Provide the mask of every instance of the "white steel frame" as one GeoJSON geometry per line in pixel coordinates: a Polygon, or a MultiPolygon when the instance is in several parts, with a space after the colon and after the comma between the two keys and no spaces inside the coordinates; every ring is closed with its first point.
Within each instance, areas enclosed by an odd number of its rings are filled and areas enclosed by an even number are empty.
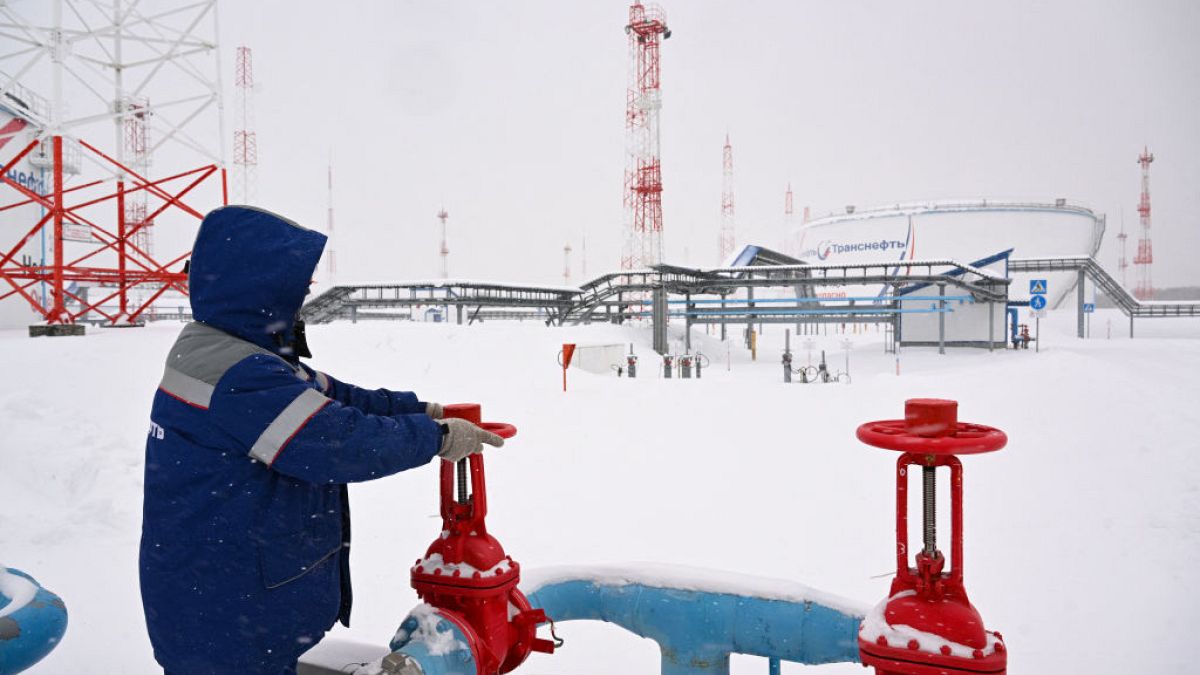
{"type": "MultiPolygon", "coordinates": [[[[50,103],[13,110],[35,125],[42,140],[55,135],[79,139],[91,125],[111,120],[114,126],[112,151],[120,164],[125,165],[123,134],[125,118],[135,112],[132,101],[148,101],[145,119],[154,140],[146,153],[152,155],[169,143],[184,146],[194,160],[196,154],[225,167],[223,107],[217,0],[0,0],[0,102],[10,94],[33,94],[50,103]],[[69,79],[80,93],[65,101],[64,82],[69,79]],[[216,134],[198,132],[200,125],[213,122],[215,114],[216,134]],[[49,96],[43,92],[49,74],[49,96]]],[[[124,179],[123,171],[95,161],[95,165],[124,179]]]]}

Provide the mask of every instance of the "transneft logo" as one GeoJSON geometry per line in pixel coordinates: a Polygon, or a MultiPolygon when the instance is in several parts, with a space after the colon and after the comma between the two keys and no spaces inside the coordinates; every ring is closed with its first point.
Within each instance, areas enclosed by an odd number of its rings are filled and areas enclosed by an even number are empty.
{"type": "Polygon", "coordinates": [[[8,179],[20,185],[25,188],[40,194],[47,194],[46,182],[45,178],[32,172],[19,171],[16,169],[10,169],[6,175],[8,179]]]}
{"type": "Polygon", "coordinates": [[[837,254],[870,251],[904,250],[907,245],[904,241],[882,239],[878,241],[841,244],[826,240],[819,243],[815,250],[818,260],[825,260],[833,254],[837,254]]]}
{"type": "Polygon", "coordinates": [[[151,421],[148,436],[158,440],[163,440],[165,437],[165,430],[155,422],[151,421]]]}

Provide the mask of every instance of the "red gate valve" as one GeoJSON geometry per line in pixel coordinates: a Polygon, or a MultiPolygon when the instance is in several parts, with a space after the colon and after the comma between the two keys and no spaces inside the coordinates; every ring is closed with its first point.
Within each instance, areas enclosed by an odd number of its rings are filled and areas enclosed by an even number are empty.
{"type": "Polygon", "coordinates": [[[975,454],[1000,450],[1008,441],[1003,431],[988,426],[957,422],[957,402],[937,399],[909,399],[905,405],[905,419],[870,422],[857,427],[857,438],[868,445],[903,452],[897,463],[896,504],[896,542],[897,570],[888,598],[876,606],[863,621],[859,631],[860,658],[864,666],[873,666],[879,675],[949,675],[967,673],[1006,674],[1007,652],[1001,633],[985,630],[983,619],[969,601],[963,580],[962,499],[962,465],[956,455],[975,454]],[[946,560],[936,544],[936,467],[947,466],[951,472],[952,532],[950,571],[944,571],[946,560]],[[909,567],[907,506],[908,472],[911,466],[921,466],[923,483],[923,549],[915,555],[915,567],[909,567]]]}
{"type": "MultiPolygon", "coordinates": [[[[521,664],[532,651],[552,653],[557,644],[536,637],[537,625],[550,621],[541,609],[533,609],[519,588],[520,565],[505,553],[500,543],[488,532],[485,522],[487,503],[483,454],[477,453],[455,463],[443,460],[440,475],[442,530],[439,536],[428,548],[424,558],[416,561],[411,571],[411,584],[422,600],[437,609],[439,614],[456,625],[468,639],[477,667],[477,675],[493,675],[510,672],[521,664]]],[[[507,439],[516,435],[516,428],[510,424],[483,422],[479,404],[453,404],[444,407],[444,417],[464,419],[507,439]]]]}

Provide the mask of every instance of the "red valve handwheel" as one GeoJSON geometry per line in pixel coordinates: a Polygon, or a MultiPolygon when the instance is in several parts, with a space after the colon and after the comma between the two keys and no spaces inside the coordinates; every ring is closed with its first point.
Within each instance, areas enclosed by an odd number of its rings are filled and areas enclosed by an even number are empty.
{"type": "Polygon", "coordinates": [[[484,422],[478,425],[485,430],[495,434],[503,438],[507,439],[516,435],[517,431],[516,427],[512,424],[497,422],[484,422]]]}
{"type": "Polygon", "coordinates": [[[856,433],[858,439],[869,445],[886,449],[919,454],[940,455],[961,455],[991,452],[1003,448],[1007,442],[1007,435],[998,429],[985,425],[957,422],[957,402],[937,399],[911,399],[906,402],[905,419],[868,422],[859,426],[856,433]]]}
{"type": "Polygon", "coordinates": [[[1007,435],[998,429],[983,425],[967,423],[956,423],[953,435],[938,437],[927,437],[914,434],[907,430],[905,420],[884,420],[865,423],[859,426],[856,433],[858,439],[865,443],[876,447],[904,452],[939,455],[964,455],[991,452],[1003,448],[1007,442],[1007,435]]]}
{"type": "Polygon", "coordinates": [[[467,420],[488,431],[507,439],[516,435],[517,431],[516,427],[512,424],[497,422],[481,422],[481,405],[472,403],[445,404],[443,411],[443,418],[455,418],[467,420]]]}

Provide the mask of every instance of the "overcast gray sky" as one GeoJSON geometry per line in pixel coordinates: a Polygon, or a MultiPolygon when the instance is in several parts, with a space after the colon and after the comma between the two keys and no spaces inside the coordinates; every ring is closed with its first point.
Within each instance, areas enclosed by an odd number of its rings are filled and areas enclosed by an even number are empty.
{"type": "MultiPolygon", "coordinates": [[[[784,186],[791,180],[797,205],[821,214],[845,205],[957,197],[1068,197],[1110,215],[1102,260],[1114,270],[1122,207],[1131,242],[1136,236],[1139,171],[1135,160],[1144,143],[1157,155],[1152,172],[1156,284],[1200,283],[1200,268],[1188,259],[1200,246],[1200,3],[1186,1],[804,2],[678,0],[664,4],[674,36],[663,45],[662,145],[667,259],[710,266],[716,259],[723,135],[728,131],[733,141],[739,243],[775,241],[782,227],[784,186]]],[[[308,2],[275,0],[221,4],[223,59],[230,72],[236,45],[254,49],[261,204],[310,224],[324,225],[326,156],[333,150],[339,263],[342,279],[433,277],[438,272],[436,213],[442,204],[450,213],[451,276],[549,282],[561,281],[563,243],[575,246],[575,282],[579,282],[581,239],[587,237],[589,276],[615,268],[621,239],[627,3],[620,0],[467,2],[308,2]]]]}

